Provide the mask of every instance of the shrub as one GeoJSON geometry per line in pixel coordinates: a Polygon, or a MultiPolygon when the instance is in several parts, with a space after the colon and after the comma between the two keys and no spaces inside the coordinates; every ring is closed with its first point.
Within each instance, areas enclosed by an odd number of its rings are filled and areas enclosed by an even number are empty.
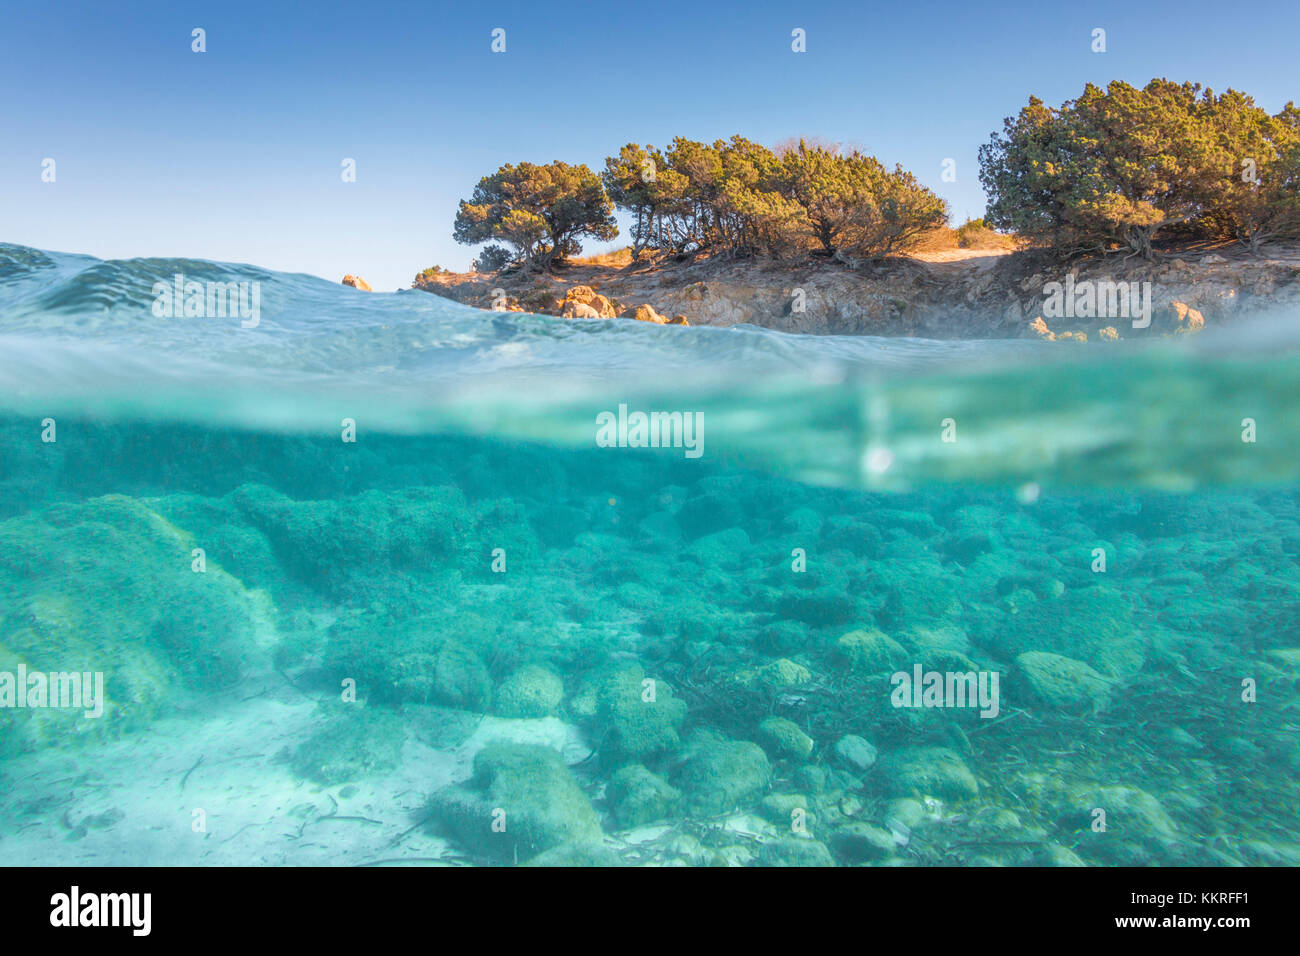
{"type": "Polygon", "coordinates": [[[498,272],[515,262],[515,257],[503,246],[496,244],[486,246],[473,261],[471,266],[474,271],[481,272],[498,272]]]}

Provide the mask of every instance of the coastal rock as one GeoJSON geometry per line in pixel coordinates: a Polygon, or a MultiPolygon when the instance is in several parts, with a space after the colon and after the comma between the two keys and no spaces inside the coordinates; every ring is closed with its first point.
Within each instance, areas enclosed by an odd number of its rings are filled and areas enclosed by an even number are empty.
{"type": "Polygon", "coordinates": [[[597,319],[601,318],[598,310],[584,303],[575,301],[567,301],[561,312],[561,317],[573,319],[597,319]]]}
{"type": "Polygon", "coordinates": [[[617,317],[617,308],[610,299],[587,286],[575,286],[566,291],[560,316],[568,318],[594,318],[603,319],[617,317]]]}
{"type": "MultiPolygon", "coordinates": [[[[1205,325],[1205,318],[1201,312],[1181,301],[1175,300],[1170,303],[1170,307],[1173,312],[1176,331],[1180,333],[1195,333],[1201,331],[1205,325]]],[[[1221,257],[1218,261],[1222,262],[1221,257]]]]}
{"type": "Polygon", "coordinates": [[[344,285],[352,287],[362,291],[373,291],[369,283],[361,277],[349,274],[344,276],[341,282],[344,285]]]}
{"type": "Polygon", "coordinates": [[[1051,341],[1055,341],[1056,335],[1048,327],[1043,319],[1040,315],[1030,323],[1028,327],[1029,331],[1044,339],[1051,341]]]}
{"type": "Polygon", "coordinates": [[[656,324],[668,324],[669,320],[655,311],[649,304],[644,304],[635,307],[632,311],[630,317],[638,321],[650,322],[656,324]]]}
{"type": "MultiPolygon", "coordinates": [[[[785,331],[822,334],[921,335],[939,338],[1038,337],[1056,339],[1043,320],[1042,286],[1060,269],[1055,264],[1048,273],[1037,251],[1006,253],[977,252],[964,260],[932,261],[924,255],[889,260],[888,266],[848,269],[838,262],[791,264],[784,276],[774,276],[771,264],[706,258],[630,270],[622,266],[581,266],[560,276],[443,274],[417,279],[416,287],[476,305],[483,304],[482,290],[502,286],[518,296],[538,282],[548,285],[551,302],[560,301],[567,282],[579,281],[623,302],[654,302],[655,315],[688,315],[692,325],[731,326],[744,323],[785,331]],[[792,288],[802,289],[803,309],[792,309],[792,288]]],[[[1108,258],[1077,264],[1078,281],[1152,281],[1153,327],[1131,331],[1110,319],[1129,339],[1174,331],[1181,323],[1165,317],[1173,300],[1225,320],[1254,313],[1275,313],[1300,301],[1300,272],[1293,249],[1284,246],[1264,259],[1187,252],[1182,270],[1167,262],[1137,263],[1108,258]]],[[[1080,343],[1104,323],[1076,327],[1065,341],[1080,343]]],[[[530,311],[554,312],[552,306],[529,306],[530,311]]],[[[623,317],[635,318],[635,309],[619,308],[623,317]]]]}

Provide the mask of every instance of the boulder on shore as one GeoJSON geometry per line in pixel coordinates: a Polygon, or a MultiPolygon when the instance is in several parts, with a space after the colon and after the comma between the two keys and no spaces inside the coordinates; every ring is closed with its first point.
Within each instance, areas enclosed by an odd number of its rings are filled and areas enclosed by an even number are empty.
{"type": "Polygon", "coordinates": [[[369,283],[361,277],[348,274],[343,277],[342,284],[355,288],[362,291],[374,291],[369,283]]]}
{"type": "Polygon", "coordinates": [[[574,286],[566,292],[560,316],[568,318],[594,318],[601,319],[616,318],[618,309],[608,297],[595,292],[590,286],[574,286]]]}
{"type": "Polygon", "coordinates": [[[638,321],[643,321],[661,325],[668,324],[669,320],[664,316],[657,313],[648,303],[634,307],[636,308],[630,312],[630,317],[638,321]]]}

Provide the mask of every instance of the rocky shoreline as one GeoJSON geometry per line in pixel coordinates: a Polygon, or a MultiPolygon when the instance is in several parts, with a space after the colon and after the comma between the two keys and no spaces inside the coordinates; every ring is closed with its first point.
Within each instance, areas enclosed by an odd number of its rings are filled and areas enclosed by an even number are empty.
{"type": "Polygon", "coordinates": [[[724,326],[750,324],[786,332],[923,337],[944,339],[1041,337],[1067,341],[1096,341],[1193,331],[1300,305],[1300,245],[1273,246],[1256,258],[1237,245],[1194,247],[1168,251],[1153,261],[1113,256],[1063,264],[1038,251],[956,250],[851,267],[824,261],[783,264],[764,261],[704,259],[691,262],[635,263],[624,267],[574,263],[547,274],[522,269],[507,273],[442,273],[421,275],[413,286],[478,308],[539,313],[574,318],[635,318],[665,324],[724,326]],[[1050,305],[1052,283],[1065,283],[1069,276],[1072,284],[1149,283],[1150,325],[1105,315],[1053,315],[1050,305]]]}

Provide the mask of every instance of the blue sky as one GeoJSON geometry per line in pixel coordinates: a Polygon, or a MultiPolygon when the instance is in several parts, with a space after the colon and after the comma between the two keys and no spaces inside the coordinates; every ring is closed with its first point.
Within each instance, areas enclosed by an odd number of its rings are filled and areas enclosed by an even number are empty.
{"type": "Polygon", "coordinates": [[[1078,94],[1086,81],[1142,83],[1155,76],[1244,90],[1272,112],[1300,94],[1300,4],[1289,2],[1084,3],[1036,2],[743,2],[494,3],[70,2],[8,3],[0,19],[0,240],[106,257],[185,256],[244,262],[338,279],[352,271],[382,290],[408,286],[415,272],[433,264],[465,269],[475,252],[450,238],[456,205],[483,175],[505,162],[566,160],[597,168],[626,141],[665,145],[675,134],[708,141],[737,133],[768,145],[802,135],[855,144],[888,164],[901,163],[950,201],[955,221],[983,212],[976,150],[1033,92],[1053,104],[1078,94]],[[191,29],[206,29],[207,53],[191,53],[191,29]],[[491,53],[491,30],[506,29],[506,53],[491,53]],[[807,53],[791,52],[791,30],[806,30],[807,53]],[[1092,30],[1106,29],[1107,53],[1091,52],[1092,30]],[[357,181],[341,182],[343,158],[356,159],[357,181]],[[55,159],[56,182],[40,181],[45,158],[55,159]],[[955,160],[956,182],[941,180],[946,158],[955,160]]]}

